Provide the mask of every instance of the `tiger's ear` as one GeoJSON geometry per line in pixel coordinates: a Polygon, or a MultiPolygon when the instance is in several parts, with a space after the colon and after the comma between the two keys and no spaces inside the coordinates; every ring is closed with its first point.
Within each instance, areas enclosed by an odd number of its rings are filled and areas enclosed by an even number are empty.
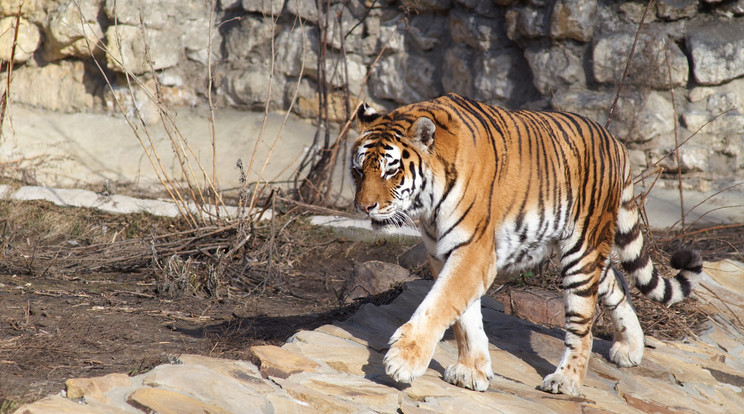
{"type": "Polygon", "coordinates": [[[363,104],[358,107],[356,115],[357,117],[360,132],[366,130],[369,124],[381,117],[381,115],[373,108],[364,102],[363,104]]]}
{"type": "Polygon", "coordinates": [[[418,141],[424,145],[428,148],[430,148],[434,142],[434,137],[436,130],[436,126],[430,118],[426,117],[421,117],[415,121],[412,127],[413,136],[414,140],[418,141]]]}

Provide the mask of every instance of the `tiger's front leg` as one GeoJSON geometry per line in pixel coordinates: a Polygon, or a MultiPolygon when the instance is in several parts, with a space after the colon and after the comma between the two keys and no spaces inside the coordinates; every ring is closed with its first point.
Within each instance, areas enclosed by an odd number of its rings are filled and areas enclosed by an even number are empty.
{"type": "MultiPolygon", "coordinates": [[[[424,374],[430,362],[437,344],[441,339],[446,329],[460,319],[455,331],[460,352],[458,363],[449,368],[445,374],[445,379],[458,385],[481,390],[488,389],[488,380],[492,374],[488,352],[487,338],[484,332],[479,336],[478,330],[482,331],[482,322],[480,318],[480,299],[495,276],[495,255],[492,251],[478,251],[477,247],[467,245],[454,251],[441,269],[434,285],[408,322],[396,330],[390,341],[391,346],[384,359],[386,373],[398,382],[409,383],[414,379],[424,374]],[[463,347],[477,343],[473,353],[462,352],[463,347]]],[[[432,268],[436,276],[438,266],[433,262],[432,268]]]]}

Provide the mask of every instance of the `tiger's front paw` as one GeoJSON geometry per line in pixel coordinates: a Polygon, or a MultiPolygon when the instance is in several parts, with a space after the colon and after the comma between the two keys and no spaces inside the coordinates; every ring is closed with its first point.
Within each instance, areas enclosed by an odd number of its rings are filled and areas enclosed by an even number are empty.
{"type": "Polygon", "coordinates": [[[537,389],[555,394],[561,393],[573,396],[579,396],[580,392],[581,384],[579,380],[562,372],[556,372],[545,377],[542,384],[537,389]]]}
{"type": "Polygon", "coordinates": [[[385,356],[383,361],[386,373],[396,381],[403,383],[410,383],[416,378],[424,374],[428,366],[434,351],[434,346],[426,346],[432,341],[424,335],[414,333],[413,327],[409,322],[397,329],[391,338],[390,342],[391,346],[385,356]]]}

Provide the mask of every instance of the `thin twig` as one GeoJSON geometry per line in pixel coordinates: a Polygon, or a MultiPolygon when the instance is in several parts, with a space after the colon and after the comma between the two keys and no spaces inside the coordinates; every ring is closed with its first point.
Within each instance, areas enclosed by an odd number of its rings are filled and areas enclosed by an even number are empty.
{"type": "Polygon", "coordinates": [[[637,43],[639,39],[640,33],[649,9],[653,1],[654,0],[649,0],[645,8],[637,29],[635,35],[633,44],[625,66],[623,74],[620,82],[612,105],[610,108],[607,121],[606,120],[605,128],[609,128],[616,107],[628,74],[637,43]]]}

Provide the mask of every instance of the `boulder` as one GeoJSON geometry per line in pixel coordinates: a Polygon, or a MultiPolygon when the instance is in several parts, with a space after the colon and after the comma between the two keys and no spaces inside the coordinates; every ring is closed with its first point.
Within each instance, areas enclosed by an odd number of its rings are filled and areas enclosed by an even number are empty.
{"type": "Polygon", "coordinates": [[[499,35],[501,30],[500,23],[497,19],[492,19],[481,17],[476,14],[460,11],[455,9],[450,12],[449,28],[451,37],[454,42],[467,44],[475,50],[486,51],[503,44],[503,40],[499,35]]]}
{"type": "Polygon", "coordinates": [[[408,34],[416,46],[422,50],[426,51],[441,47],[447,44],[448,19],[451,25],[451,19],[437,15],[428,14],[422,15],[411,16],[408,30],[408,34]]]}
{"type": "Polygon", "coordinates": [[[355,266],[350,276],[345,282],[343,286],[342,291],[347,302],[351,302],[355,299],[385,292],[404,282],[409,281],[413,279],[408,270],[398,265],[377,261],[368,261],[355,266]]]}
{"type": "MultiPolygon", "coordinates": [[[[276,69],[279,73],[295,77],[301,74],[317,80],[317,61],[318,57],[317,50],[317,29],[308,25],[303,28],[298,27],[294,28],[285,28],[277,37],[275,43],[277,54],[275,61],[276,69]]],[[[261,62],[260,56],[253,56],[257,63],[261,62]]],[[[267,49],[264,53],[268,53],[271,51],[267,49]]],[[[269,36],[263,40],[270,40],[269,36]]],[[[268,36],[264,31],[263,36],[268,36]]]]}
{"type": "Polygon", "coordinates": [[[519,42],[525,39],[537,39],[543,37],[548,37],[550,30],[550,20],[551,10],[547,8],[534,8],[522,6],[512,8],[507,11],[505,17],[506,29],[508,38],[514,41],[519,42]]]}
{"type": "Polygon", "coordinates": [[[439,69],[435,62],[422,56],[404,53],[397,53],[382,57],[372,72],[370,84],[370,90],[377,99],[389,99],[398,103],[408,104],[438,97],[442,94],[439,69]]]}
{"type": "Polygon", "coordinates": [[[280,14],[284,8],[285,0],[242,0],[241,4],[243,9],[249,12],[260,13],[266,16],[275,16],[280,14]]]}
{"type": "Polygon", "coordinates": [[[553,39],[573,39],[582,42],[587,42],[591,40],[594,32],[593,28],[596,21],[597,4],[596,0],[559,0],[554,3],[551,19],[550,28],[550,34],[553,39]]]}
{"type": "MultiPolygon", "coordinates": [[[[638,86],[646,86],[658,89],[668,89],[672,87],[684,86],[687,84],[689,68],[687,58],[677,45],[662,34],[651,34],[643,33],[639,38],[626,80],[626,84],[638,86]],[[671,86],[669,75],[671,68],[671,86]],[[670,59],[667,66],[667,55],[670,59]]],[[[592,68],[595,80],[600,83],[610,83],[615,84],[620,82],[635,38],[634,34],[627,32],[618,32],[600,36],[593,49],[592,68]]]]}
{"type": "MultiPolygon", "coordinates": [[[[16,63],[21,63],[30,59],[41,44],[41,32],[37,25],[21,17],[19,24],[18,33],[14,57],[16,63]]],[[[0,19],[0,60],[5,62],[9,61],[13,52],[13,42],[15,34],[16,16],[11,16],[0,19]]]]}
{"type": "Polygon", "coordinates": [[[284,104],[286,82],[286,78],[282,76],[270,76],[270,71],[267,64],[262,65],[260,64],[245,69],[235,70],[231,70],[226,73],[224,78],[223,85],[225,92],[235,105],[253,108],[262,108],[269,98],[271,98],[270,108],[275,109],[282,108],[284,104]]]}
{"type": "Polygon", "coordinates": [[[558,43],[551,47],[542,48],[538,47],[525,49],[525,56],[533,75],[533,84],[542,95],[549,95],[553,92],[561,89],[580,88],[586,88],[586,76],[583,65],[583,50],[579,50],[566,43],[558,43]]]}
{"type": "Polygon", "coordinates": [[[453,5],[453,0],[401,0],[401,6],[404,10],[408,10],[420,12],[445,11],[451,9],[453,5]]]}
{"type": "Polygon", "coordinates": [[[109,53],[107,57],[107,66],[114,71],[121,72],[128,71],[138,75],[148,72],[152,69],[156,70],[174,66],[179,63],[183,54],[180,33],[176,31],[151,29],[147,28],[143,30],[139,26],[121,25],[111,25],[106,32],[107,46],[109,53]]]}
{"type": "Polygon", "coordinates": [[[687,36],[686,43],[692,59],[692,70],[695,80],[702,85],[713,85],[720,84],[744,75],[744,21],[734,20],[728,22],[722,21],[717,24],[712,24],[699,27],[690,31],[687,36]]]}
{"type": "Polygon", "coordinates": [[[477,54],[474,63],[474,98],[491,104],[504,105],[512,103],[516,106],[530,98],[534,90],[529,87],[530,70],[519,48],[511,47],[477,54]]]}
{"type": "Polygon", "coordinates": [[[11,101],[44,109],[64,112],[76,112],[88,110],[94,106],[95,98],[89,91],[95,88],[87,84],[84,64],[80,61],[60,61],[59,63],[49,64],[42,67],[19,67],[13,73],[13,81],[11,87],[11,101]]]}
{"type": "Polygon", "coordinates": [[[159,0],[155,1],[145,0],[130,0],[126,1],[116,0],[105,0],[104,10],[109,20],[118,24],[137,26],[143,24],[148,28],[167,30],[173,28],[173,24],[179,24],[178,28],[181,29],[183,25],[183,20],[209,15],[208,5],[202,0],[159,0]]]}
{"type": "Polygon", "coordinates": [[[687,18],[692,18],[697,15],[699,2],[698,0],[656,0],[656,14],[660,19],[672,21],[687,18]]]}
{"type": "Polygon", "coordinates": [[[45,47],[47,59],[52,61],[68,57],[75,57],[86,58],[94,54],[101,54],[100,44],[104,36],[103,28],[98,21],[99,10],[104,0],[84,0],[73,3],[67,3],[51,11],[49,15],[49,22],[46,28],[46,38],[45,47]]]}
{"type": "MultiPolygon", "coordinates": [[[[229,28],[226,32],[224,46],[228,62],[247,63],[261,58],[270,52],[270,45],[271,39],[282,31],[282,27],[275,24],[273,20],[269,17],[262,17],[244,16],[237,25],[229,28]]],[[[276,43],[281,45],[280,51],[285,48],[291,48],[294,43],[299,40],[294,38],[290,39],[283,38],[276,43]]],[[[284,56],[284,58],[289,58],[289,56],[284,56]]]]}
{"type": "Polygon", "coordinates": [[[472,68],[473,52],[468,48],[455,45],[446,50],[443,62],[443,69],[442,84],[445,93],[454,92],[467,96],[473,96],[474,91],[473,84],[473,75],[472,68]]]}

